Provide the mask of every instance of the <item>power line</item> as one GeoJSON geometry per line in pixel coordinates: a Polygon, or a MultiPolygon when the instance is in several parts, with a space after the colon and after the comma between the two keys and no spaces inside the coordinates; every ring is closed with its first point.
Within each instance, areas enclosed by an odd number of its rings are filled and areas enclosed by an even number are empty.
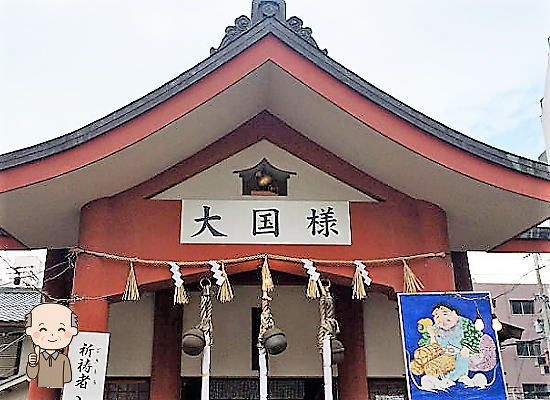
{"type": "MultiPolygon", "coordinates": [[[[511,292],[517,288],[519,286],[523,283],[519,282],[515,284],[511,287],[511,288],[502,293],[498,294],[498,295],[493,297],[493,300],[495,300],[502,296],[503,296],[511,292]]],[[[540,270],[550,265],[549,263],[538,268],[536,267],[530,270],[518,278],[518,280],[520,280],[530,274],[538,270],[540,270]]]]}
{"type": "Polygon", "coordinates": [[[69,263],[69,265],[64,269],[60,272],[54,276],[48,278],[43,280],[43,283],[45,283],[53,280],[59,277],[69,270],[70,268],[71,270],[74,266],[71,264],[73,263],[69,263]]]}
{"type": "MultiPolygon", "coordinates": [[[[54,276],[44,279],[43,275],[43,283],[48,282],[57,278],[62,275],[67,271],[72,268],[74,268],[74,263],[68,254],[68,259],[46,268],[42,271],[45,275],[46,272],[52,271],[64,265],[69,264],[64,270],[54,276]]],[[[34,277],[37,282],[40,282],[40,278],[31,270],[27,271],[33,275],[23,276],[19,270],[26,267],[17,268],[12,266],[5,258],[0,255],[0,259],[2,259],[7,267],[11,268],[15,273],[17,277],[22,278],[34,277]]],[[[9,283],[0,284],[0,287],[5,287],[12,286],[14,283],[8,282],[9,283]]],[[[24,281],[22,283],[28,286],[32,286],[28,282],[24,281]]]]}

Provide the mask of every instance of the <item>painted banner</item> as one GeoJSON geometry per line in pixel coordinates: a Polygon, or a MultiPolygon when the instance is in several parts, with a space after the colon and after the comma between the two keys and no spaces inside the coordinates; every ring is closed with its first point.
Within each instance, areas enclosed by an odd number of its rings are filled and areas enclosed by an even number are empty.
{"type": "Polygon", "coordinates": [[[472,400],[506,400],[506,392],[497,337],[492,325],[492,312],[490,294],[485,292],[430,293],[399,294],[398,298],[409,396],[411,400],[467,399],[472,400]]]}
{"type": "Polygon", "coordinates": [[[349,210],[349,203],[344,201],[297,201],[263,200],[183,200],[181,218],[181,243],[228,243],[236,244],[243,243],[266,244],[326,244],[351,245],[351,234],[349,210]]]}
{"type": "Polygon", "coordinates": [[[84,332],[80,332],[73,339],[70,345],[68,358],[71,362],[72,372],[72,380],[64,385],[63,396],[63,400],[102,400],[104,395],[104,386],[109,344],[109,333],[84,332]]]}

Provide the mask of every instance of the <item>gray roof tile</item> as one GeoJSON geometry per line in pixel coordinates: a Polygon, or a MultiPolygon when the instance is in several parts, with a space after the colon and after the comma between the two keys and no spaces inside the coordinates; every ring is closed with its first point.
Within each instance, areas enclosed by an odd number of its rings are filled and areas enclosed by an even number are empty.
{"type": "Polygon", "coordinates": [[[29,290],[12,288],[4,288],[0,290],[0,322],[23,322],[25,319],[25,315],[29,313],[33,308],[35,306],[41,302],[41,294],[37,292],[29,290]]]}

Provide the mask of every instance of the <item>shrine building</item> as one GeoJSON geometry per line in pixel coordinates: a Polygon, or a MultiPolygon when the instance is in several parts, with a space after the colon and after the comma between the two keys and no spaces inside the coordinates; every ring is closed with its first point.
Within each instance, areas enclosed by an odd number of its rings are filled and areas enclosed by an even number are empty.
{"type": "MultiPolygon", "coordinates": [[[[220,400],[258,398],[259,362],[257,348],[262,312],[262,285],[267,263],[273,282],[270,306],[275,325],[285,333],[288,346],[283,353],[267,357],[270,399],[310,400],[323,398],[323,370],[317,336],[320,322],[319,300],[305,298],[311,283],[330,282],[345,360],[333,367],[334,392],[339,400],[375,399],[380,395],[405,395],[405,372],[396,299],[397,292],[420,290],[434,292],[472,289],[466,251],[550,252],[550,241],[545,235],[525,234],[550,216],[550,173],[548,165],[491,147],[439,123],[381,91],[334,60],[299,17],[286,17],[285,0],[252,0],[252,15],[238,17],[209,57],[151,93],[78,130],[40,144],[0,156],[0,249],[48,248],[43,300],[67,300],[78,316],[80,332],[110,332],[104,399],[172,400],[201,398],[201,357],[191,357],[182,352],[182,335],[200,321],[201,280],[210,279],[215,296],[219,296],[213,269],[229,283],[234,296],[225,303],[213,296],[210,398],[220,400]],[[179,268],[189,303],[175,305],[176,282],[171,268],[179,268]],[[56,264],[75,261],[75,267],[60,276],[56,264]],[[357,285],[365,286],[366,299],[357,299],[357,285]]],[[[38,388],[33,380],[28,389],[29,400],[58,399],[59,390],[38,388]]],[[[25,362],[33,343],[26,343],[22,357],[25,362]]]]}

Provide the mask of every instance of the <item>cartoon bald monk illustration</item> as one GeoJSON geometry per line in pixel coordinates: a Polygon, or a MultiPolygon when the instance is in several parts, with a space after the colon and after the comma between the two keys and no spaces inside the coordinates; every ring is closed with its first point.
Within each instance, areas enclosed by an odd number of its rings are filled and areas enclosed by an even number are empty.
{"type": "Polygon", "coordinates": [[[61,388],[66,383],[71,381],[72,375],[70,362],[67,356],[61,351],[68,346],[78,331],[77,315],[64,305],[52,303],[45,303],[37,306],[26,316],[26,333],[35,345],[33,353],[29,354],[26,372],[29,379],[37,379],[37,387],[61,388]]]}

